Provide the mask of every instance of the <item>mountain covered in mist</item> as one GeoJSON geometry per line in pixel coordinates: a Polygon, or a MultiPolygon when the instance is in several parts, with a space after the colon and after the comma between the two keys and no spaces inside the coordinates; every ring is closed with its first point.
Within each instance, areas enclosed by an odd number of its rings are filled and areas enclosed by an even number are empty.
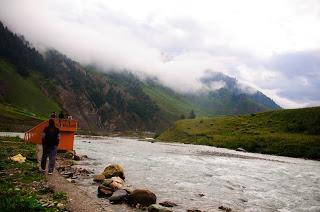
{"type": "Polygon", "coordinates": [[[157,131],[162,130],[181,117],[187,117],[192,109],[197,116],[210,116],[251,113],[280,108],[277,104],[260,92],[247,88],[243,89],[236,80],[221,73],[210,72],[200,80],[204,89],[199,91],[180,93],[164,85],[156,79],[152,78],[141,79],[128,71],[114,70],[103,70],[104,72],[94,66],[84,66],[54,50],[50,50],[41,54],[24,38],[13,33],[0,23],[0,104],[21,110],[40,117],[47,117],[53,111],[65,110],[75,118],[79,120],[80,128],[91,131],[134,130],[148,130],[157,131]]]}

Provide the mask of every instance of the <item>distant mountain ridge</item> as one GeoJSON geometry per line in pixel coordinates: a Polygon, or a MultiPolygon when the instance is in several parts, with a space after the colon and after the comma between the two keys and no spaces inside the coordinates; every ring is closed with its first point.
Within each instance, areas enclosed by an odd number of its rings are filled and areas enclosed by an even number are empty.
{"type": "Polygon", "coordinates": [[[144,130],[161,131],[182,116],[187,117],[192,109],[197,116],[209,116],[250,113],[281,108],[260,92],[252,94],[241,93],[236,88],[236,80],[222,74],[214,74],[200,80],[205,85],[217,81],[222,81],[226,86],[204,93],[199,92],[182,94],[175,91],[156,80],[151,78],[144,80],[140,79],[132,73],[119,70],[114,71],[106,70],[102,71],[94,66],[84,66],[54,50],[49,50],[43,56],[23,38],[11,32],[0,21],[0,103],[20,108],[27,104],[26,110],[37,115],[44,117],[53,110],[64,110],[69,112],[74,118],[78,119],[82,129],[92,131],[101,131],[144,130]],[[18,88],[24,90],[31,90],[34,94],[32,101],[28,101],[28,97],[16,90],[18,88]],[[6,80],[8,74],[14,75],[16,80],[6,80]],[[35,101],[47,102],[44,108],[35,101]],[[23,82],[16,86],[7,86],[17,82],[23,82]],[[10,98],[12,93],[16,94],[15,98],[10,98]]]}

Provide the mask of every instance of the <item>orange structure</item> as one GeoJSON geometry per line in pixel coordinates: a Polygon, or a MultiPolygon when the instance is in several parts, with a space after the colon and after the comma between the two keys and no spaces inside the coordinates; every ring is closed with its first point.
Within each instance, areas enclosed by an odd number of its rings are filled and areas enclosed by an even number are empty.
{"type": "MultiPolygon", "coordinates": [[[[56,128],[59,128],[60,132],[60,140],[58,148],[60,150],[64,150],[71,151],[73,150],[74,142],[74,136],[77,129],[77,121],[72,119],[54,119],[56,128]]],[[[44,128],[48,126],[48,120],[42,122],[26,132],[25,131],[24,139],[26,142],[36,144],[42,144],[42,135],[44,128]]]]}

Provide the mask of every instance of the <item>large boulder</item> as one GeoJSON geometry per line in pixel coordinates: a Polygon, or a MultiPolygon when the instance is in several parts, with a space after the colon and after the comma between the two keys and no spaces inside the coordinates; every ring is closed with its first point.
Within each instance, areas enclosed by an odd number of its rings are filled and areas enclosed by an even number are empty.
{"type": "Polygon", "coordinates": [[[113,164],[108,166],[104,169],[103,174],[105,177],[106,178],[117,177],[121,177],[119,178],[125,179],[124,171],[122,167],[123,166],[121,166],[117,164],[113,164]]]}
{"type": "Polygon", "coordinates": [[[127,199],[127,203],[130,205],[135,206],[138,204],[143,207],[147,207],[151,205],[156,203],[156,200],[157,198],[155,194],[148,190],[141,189],[137,189],[132,192],[132,193],[128,195],[127,199]]]}
{"type": "Polygon", "coordinates": [[[115,204],[122,203],[127,196],[128,195],[126,191],[122,189],[115,191],[109,199],[109,201],[113,204],[115,204]]]}
{"type": "Polygon", "coordinates": [[[167,208],[157,204],[152,204],[154,205],[150,205],[148,208],[148,212],[171,212],[173,211],[167,208]]]}
{"type": "Polygon", "coordinates": [[[95,175],[93,180],[97,182],[103,182],[105,180],[105,176],[102,174],[99,174],[95,175]]]}
{"type": "Polygon", "coordinates": [[[113,190],[111,188],[101,185],[98,187],[98,197],[108,197],[112,196],[113,192],[113,190]]]}

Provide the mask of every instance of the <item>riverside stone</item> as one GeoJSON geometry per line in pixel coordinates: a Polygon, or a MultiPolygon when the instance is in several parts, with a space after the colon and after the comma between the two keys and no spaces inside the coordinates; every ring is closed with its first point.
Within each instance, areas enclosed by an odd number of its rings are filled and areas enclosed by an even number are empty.
{"type": "Polygon", "coordinates": [[[148,190],[142,189],[137,189],[132,192],[132,193],[128,195],[127,199],[127,203],[130,205],[135,206],[138,204],[143,207],[147,207],[151,205],[156,203],[156,200],[157,198],[155,194],[148,190]]]}
{"type": "Polygon", "coordinates": [[[112,189],[102,185],[101,184],[98,188],[98,197],[108,197],[112,196],[113,192],[113,191],[112,189]]]}
{"type": "Polygon", "coordinates": [[[97,182],[101,182],[104,181],[105,177],[106,176],[102,174],[98,174],[96,175],[95,175],[93,180],[97,182]]]}
{"type": "Polygon", "coordinates": [[[104,169],[103,174],[105,177],[106,178],[117,177],[115,176],[119,177],[123,179],[125,179],[124,171],[122,167],[118,164],[113,164],[108,166],[104,169]]]}
{"type": "Polygon", "coordinates": [[[158,203],[162,206],[167,207],[172,207],[177,206],[177,204],[173,202],[169,201],[165,201],[158,203]]]}
{"type": "Polygon", "coordinates": [[[128,195],[126,191],[122,189],[115,191],[109,199],[109,201],[113,204],[122,203],[127,195],[128,195]]]}
{"type": "Polygon", "coordinates": [[[148,212],[171,212],[173,211],[167,208],[157,204],[152,204],[154,205],[150,205],[148,208],[148,212]]]}

